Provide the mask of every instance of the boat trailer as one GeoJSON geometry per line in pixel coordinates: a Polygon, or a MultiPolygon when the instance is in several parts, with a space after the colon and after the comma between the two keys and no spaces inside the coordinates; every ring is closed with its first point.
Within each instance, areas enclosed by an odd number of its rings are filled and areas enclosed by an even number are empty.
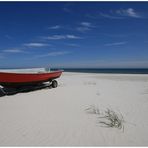
{"type": "Polygon", "coordinates": [[[53,80],[45,83],[41,83],[29,85],[15,86],[16,87],[11,86],[9,87],[5,86],[7,87],[2,86],[2,88],[0,85],[0,97],[4,96],[15,95],[13,94],[28,92],[42,89],[49,88],[56,88],[58,86],[58,82],[55,80],[53,80]]]}

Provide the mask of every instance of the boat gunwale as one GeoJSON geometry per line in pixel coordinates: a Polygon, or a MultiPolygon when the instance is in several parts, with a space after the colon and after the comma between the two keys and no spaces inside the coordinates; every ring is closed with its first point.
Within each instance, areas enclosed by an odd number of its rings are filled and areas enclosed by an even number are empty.
{"type": "Polygon", "coordinates": [[[25,73],[24,71],[24,73],[22,72],[18,73],[20,72],[1,72],[0,70],[0,74],[4,74],[17,75],[42,75],[46,74],[59,73],[65,71],[63,70],[56,70],[58,71],[53,71],[45,72],[47,71],[43,72],[38,71],[40,72],[33,72],[35,73],[31,72],[30,73],[28,72],[25,73]]]}

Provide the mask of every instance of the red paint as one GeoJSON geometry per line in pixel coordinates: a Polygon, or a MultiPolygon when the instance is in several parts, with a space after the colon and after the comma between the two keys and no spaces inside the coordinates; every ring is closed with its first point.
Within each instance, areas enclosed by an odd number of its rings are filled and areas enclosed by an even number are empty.
{"type": "Polygon", "coordinates": [[[62,71],[53,71],[55,72],[43,73],[35,73],[37,74],[33,73],[14,73],[0,72],[0,83],[22,83],[37,82],[42,82],[47,81],[60,77],[62,73],[62,71]]]}

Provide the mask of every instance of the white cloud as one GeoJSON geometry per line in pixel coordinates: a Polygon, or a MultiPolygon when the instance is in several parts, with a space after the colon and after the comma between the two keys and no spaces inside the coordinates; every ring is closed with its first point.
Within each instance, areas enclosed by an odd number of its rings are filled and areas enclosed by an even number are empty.
{"type": "Polygon", "coordinates": [[[89,22],[81,22],[81,25],[87,27],[92,27],[92,24],[89,22]]]}
{"type": "Polygon", "coordinates": [[[45,39],[54,40],[66,39],[65,38],[65,36],[63,35],[55,35],[51,36],[45,37],[45,39]]]}
{"type": "Polygon", "coordinates": [[[116,11],[116,13],[120,15],[125,16],[136,18],[141,18],[142,16],[137,13],[139,12],[136,12],[133,8],[129,8],[127,9],[121,9],[116,11]]]}
{"type": "Polygon", "coordinates": [[[67,43],[66,45],[73,47],[80,47],[80,45],[72,43],[67,43]]]}
{"type": "Polygon", "coordinates": [[[59,51],[57,52],[51,52],[46,55],[51,56],[56,56],[68,54],[71,52],[63,51],[59,51]]]}
{"type": "Polygon", "coordinates": [[[79,27],[76,28],[77,31],[84,32],[91,30],[93,30],[91,29],[95,27],[91,24],[93,23],[87,22],[81,22],[79,27]]]}
{"type": "Polygon", "coordinates": [[[29,47],[42,47],[49,46],[49,44],[41,43],[28,43],[24,44],[24,46],[29,47]]]}
{"type": "Polygon", "coordinates": [[[91,30],[91,29],[87,27],[84,27],[80,26],[82,27],[77,27],[76,30],[82,32],[88,31],[91,30]]]}
{"type": "Polygon", "coordinates": [[[62,27],[60,25],[54,25],[56,26],[52,26],[47,29],[54,29],[52,30],[59,29],[62,27]]]}
{"type": "Polygon", "coordinates": [[[80,39],[80,37],[73,35],[66,35],[66,38],[71,39],[80,39]]]}
{"type": "Polygon", "coordinates": [[[104,45],[106,46],[115,46],[124,45],[128,43],[126,42],[116,42],[112,43],[108,43],[104,45]]]}
{"type": "Polygon", "coordinates": [[[124,18],[120,16],[116,16],[109,13],[109,14],[104,13],[100,12],[99,14],[104,17],[106,18],[113,19],[124,19],[124,18]]]}
{"type": "Polygon", "coordinates": [[[51,52],[41,55],[36,56],[35,58],[40,58],[54,56],[60,56],[68,54],[72,53],[71,52],[65,51],[54,51],[56,52],[51,52]]]}
{"type": "Polygon", "coordinates": [[[13,49],[7,49],[3,50],[3,52],[12,53],[20,53],[25,52],[23,50],[18,48],[19,49],[15,48],[11,48],[13,49]]]}
{"type": "Polygon", "coordinates": [[[81,37],[73,35],[54,35],[52,36],[44,37],[44,39],[52,40],[56,40],[67,39],[81,39],[81,37]]]}
{"type": "Polygon", "coordinates": [[[107,12],[109,13],[105,12],[99,12],[100,16],[105,17],[103,18],[116,19],[121,19],[130,18],[128,17],[133,18],[145,18],[143,16],[138,13],[135,9],[131,8],[126,8],[128,9],[119,9],[115,11],[116,10],[111,10],[107,12]]]}

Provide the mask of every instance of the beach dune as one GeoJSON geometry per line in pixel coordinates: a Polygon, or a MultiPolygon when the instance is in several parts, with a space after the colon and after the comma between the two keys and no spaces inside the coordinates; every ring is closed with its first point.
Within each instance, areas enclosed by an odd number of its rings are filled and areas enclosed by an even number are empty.
{"type": "Polygon", "coordinates": [[[50,88],[24,93],[19,93],[14,95],[1,97],[0,100],[0,146],[148,146],[147,136],[148,138],[148,120],[147,116],[148,108],[148,75],[132,74],[103,74],[81,73],[72,73],[64,72],[62,76],[58,80],[59,85],[57,88],[49,89],[50,88]],[[115,112],[122,115],[124,128],[120,129],[115,127],[106,127],[99,122],[103,119],[100,118],[107,109],[113,110],[115,112]],[[93,107],[98,109],[98,113],[92,113],[87,111],[93,107]]]}

